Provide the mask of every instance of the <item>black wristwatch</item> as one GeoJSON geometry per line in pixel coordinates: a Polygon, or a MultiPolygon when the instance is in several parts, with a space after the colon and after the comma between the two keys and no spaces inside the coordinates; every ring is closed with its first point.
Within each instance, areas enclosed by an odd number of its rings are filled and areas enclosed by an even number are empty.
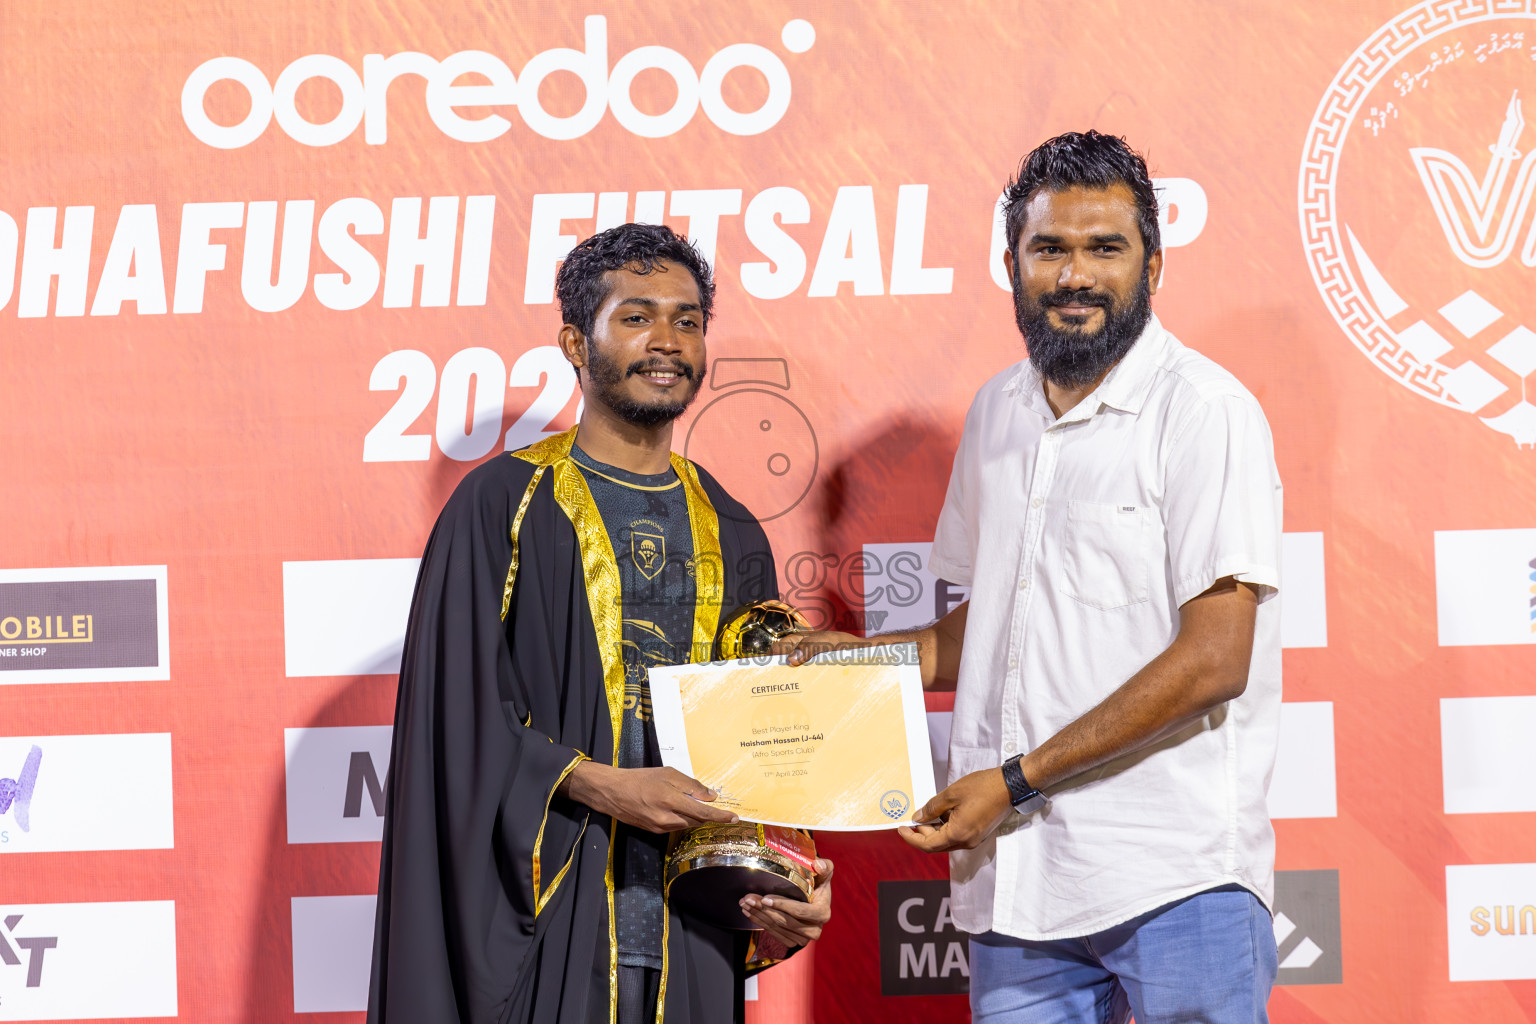
{"type": "Polygon", "coordinates": [[[1003,761],[1002,768],[1003,776],[1009,792],[1010,802],[1015,809],[1020,809],[1022,805],[1034,798],[1042,795],[1040,791],[1028,782],[1022,770],[1022,754],[1003,761]]]}

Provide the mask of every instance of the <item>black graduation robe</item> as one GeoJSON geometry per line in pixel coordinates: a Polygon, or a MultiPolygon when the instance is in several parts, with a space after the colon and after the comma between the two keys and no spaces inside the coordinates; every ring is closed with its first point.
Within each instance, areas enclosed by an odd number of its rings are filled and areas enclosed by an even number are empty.
{"type": "MultiPolygon", "coordinates": [[[[387,797],[368,1015],[369,1024],[603,1024],[615,1015],[617,964],[612,912],[611,819],[554,793],[583,756],[611,764],[623,708],[619,577],[611,542],[584,479],[569,455],[575,429],[471,470],[448,501],[431,535],[419,570],[403,654],[387,797]]],[[[687,497],[696,561],[695,660],[711,652],[722,611],[778,595],[772,552],[761,526],[704,471],[673,454],[687,497]]],[[[749,933],[716,930],[668,908],[659,1020],[679,1024],[741,1020],[749,933]]]]}

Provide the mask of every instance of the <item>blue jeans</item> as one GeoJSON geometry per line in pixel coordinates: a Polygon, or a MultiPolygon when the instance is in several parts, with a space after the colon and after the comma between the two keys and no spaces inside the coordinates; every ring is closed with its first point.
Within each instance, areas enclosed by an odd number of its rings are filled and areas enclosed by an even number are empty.
{"type": "Polygon", "coordinates": [[[1026,941],[990,932],[970,938],[970,996],[973,1022],[993,1024],[1124,1024],[1133,1012],[1138,1024],[1268,1024],[1266,1004],[1277,973],[1277,952],[1270,915],[1256,897],[1239,886],[1223,886],[1164,906],[1119,925],[1088,936],[1051,941],[1026,941]]]}

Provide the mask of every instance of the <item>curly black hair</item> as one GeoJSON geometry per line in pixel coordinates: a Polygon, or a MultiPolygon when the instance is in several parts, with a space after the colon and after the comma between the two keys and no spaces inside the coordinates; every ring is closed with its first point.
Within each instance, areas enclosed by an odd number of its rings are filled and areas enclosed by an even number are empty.
{"type": "Polygon", "coordinates": [[[1004,194],[1008,247],[1015,257],[1029,202],[1040,190],[1059,191],[1074,187],[1106,190],[1118,182],[1126,185],[1134,196],[1138,212],[1138,225],[1144,248],[1144,259],[1148,260],[1161,249],[1157,196],[1144,159],[1130,148],[1123,138],[1103,134],[1091,129],[1085,133],[1069,132],[1047,140],[1024,158],[1015,177],[1009,182],[1004,194]]]}
{"type": "Polygon", "coordinates": [[[708,262],[688,240],[663,225],[628,223],[603,231],[578,243],[566,257],[558,273],[556,285],[563,321],[577,328],[584,337],[590,337],[597,311],[612,291],[604,279],[607,272],[622,269],[645,275],[659,270],[662,262],[678,263],[690,272],[698,285],[703,328],[706,332],[712,315],[715,287],[708,262]]]}

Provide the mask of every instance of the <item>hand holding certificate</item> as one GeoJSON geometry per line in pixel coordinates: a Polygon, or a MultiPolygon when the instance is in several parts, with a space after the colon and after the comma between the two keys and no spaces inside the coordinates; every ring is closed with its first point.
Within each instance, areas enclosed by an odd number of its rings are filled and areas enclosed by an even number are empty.
{"type": "Polygon", "coordinates": [[[912,644],[828,652],[809,664],[791,669],[780,656],[650,669],[650,684],[655,722],[663,763],[705,783],[718,793],[716,803],[748,821],[810,829],[857,831],[897,828],[935,794],[920,674],[912,644]]]}

